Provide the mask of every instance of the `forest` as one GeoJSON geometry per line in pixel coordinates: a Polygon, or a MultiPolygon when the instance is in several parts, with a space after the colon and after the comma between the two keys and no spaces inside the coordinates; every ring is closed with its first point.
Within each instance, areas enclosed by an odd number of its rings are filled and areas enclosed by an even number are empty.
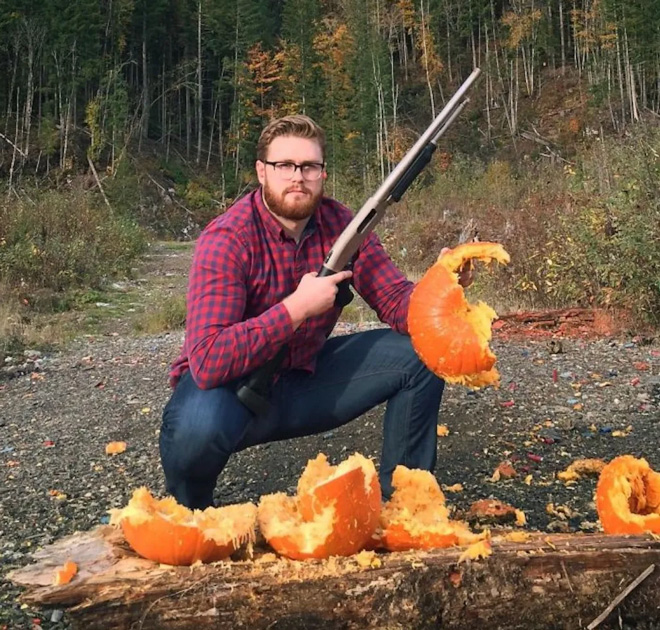
{"type": "Polygon", "coordinates": [[[357,208],[379,184],[475,66],[483,70],[468,107],[443,140],[442,151],[379,232],[396,262],[413,275],[428,266],[444,243],[454,241],[467,221],[476,222],[481,237],[504,242],[515,262],[505,274],[483,281],[513,308],[517,305],[633,305],[637,316],[649,321],[660,320],[660,207],[658,203],[660,133],[660,3],[645,0],[70,0],[3,0],[0,11],[0,279],[6,291],[34,286],[59,291],[75,286],[100,284],[109,272],[123,273],[152,237],[193,238],[205,223],[253,185],[254,147],[262,126],[273,117],[300,111],[314,117],[328,132],[326,192],[357,208]]]}

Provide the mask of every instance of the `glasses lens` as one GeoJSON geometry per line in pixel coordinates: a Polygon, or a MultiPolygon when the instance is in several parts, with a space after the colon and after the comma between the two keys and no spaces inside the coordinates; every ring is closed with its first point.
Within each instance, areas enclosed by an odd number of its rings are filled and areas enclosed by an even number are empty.
{"type": "Polygon", "coordinates": [[[278,175],[284,179],[291,179],[296,169],[296,165],[292,163],[285,162],[281,162],[274,165],[278,175]]]}
{"type": "Polygon", "coordinates": [[[314,163],[312,164],[305,164],[301,166],[301,169],[304,179],[309,180],[317,180],[321,175],[323,168],[321,164],[314,163]]]}

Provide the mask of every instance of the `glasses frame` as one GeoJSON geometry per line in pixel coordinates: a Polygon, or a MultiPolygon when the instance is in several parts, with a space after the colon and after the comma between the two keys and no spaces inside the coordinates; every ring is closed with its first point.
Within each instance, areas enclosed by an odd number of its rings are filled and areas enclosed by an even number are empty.
{"type": "Polygon", "coordinates": [[[278,177],[286,181],[290,181],[295,174],[296,170],[299,170],[304,181],[317,181],[322,178],[323,173],[325,169],[325,162],[304,162],[299,164],[289,160],[274,161],[264,160],[264,164],[272,166],[278,177]],[[312,178],[306,177],[303,168],[309,166],[321,166],[318,177],[312,178]],[[289,177],[286,176],[277,168],[281,165],[290,165],[294,167],[289,177]]]}

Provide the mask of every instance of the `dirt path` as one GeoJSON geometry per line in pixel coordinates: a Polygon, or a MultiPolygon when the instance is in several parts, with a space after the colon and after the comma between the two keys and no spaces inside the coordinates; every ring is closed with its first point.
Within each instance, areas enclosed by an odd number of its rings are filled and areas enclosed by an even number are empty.
{"type": "MultiPolygon", "coordinates": [[[[106,313],[115,308],[115,316],[103,318],[102,334],[82,337],[65,350],[40,357],[37,371],[0,381],[0,553],[2,573],[26,563],[32,550],[75,530],[86,530],[108,520],[107,510],[125,504],[135,487],[146,485],[157,494],[164,492],[157,445],[161,410],[168,399],[167,371],[184,337],[181,331],[146,335],[134,334],[135,324],[158,305],[184,291],[191,249],[156,245],[136,281],[117,288],[117,306],[97,306],[106,313]],[[128,442],[127,452],[113,457],[105,456],[105,444],[114,439],[128,442]]],[[[492,497],[505,501],[526,512],[529,528],[550,531],[591,531],[599,527],[593,503],[594,478],[586,478],[568,487],[555,477],[577,457],[609,458],[624,452],[646,457],[660,471],[660,449],[656,437],[660,414],[660,347],[655,343],[625,338],[554,337],[549,333],[539,336],[501,335],[493,341],[503,379],[501,388],[474,392],[458,387],[447,387],[439,422],[447,426],[450,434],[439,439],[437,477],[444,486],[462,483],[462,492],[448,494],[448,502],[462,513],[477,499],[492,497]],[[505,459],[512,463],[518,475],[509,480],[492,481],[494,469],[505,459]]],[[[257,446],[233,457],[218,483],[217,502],[257,501],[263,493],[292,490],[306,461],[322,450],[335,462],[355,451],[377,458],[380,450],[382,408],[338,430],[288,443],[257,446]]],[[[5,582],[0,585],[0,628],[32,628],[35,616],[45,628],[63,628],[59,611],[21,611],[15,588],[5,582]]],[[[338,326],[340,334],[358,329],[362,324],[346,322],[338,326]]]]}

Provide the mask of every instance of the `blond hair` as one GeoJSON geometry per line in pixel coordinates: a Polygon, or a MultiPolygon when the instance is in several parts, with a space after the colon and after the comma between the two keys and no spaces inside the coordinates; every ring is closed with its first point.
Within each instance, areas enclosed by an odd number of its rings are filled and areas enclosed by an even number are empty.
{"type": "Polygon", "coordinates": [[[263,162],[267,159],[267,154],[268,148],[274,139],[281,136],[292,136],[314,140],[319,144],[323,157],[325,153],[326,140],[324,130],[308,116],[304,115],[290,115],[273,120],[264,128],[259,138],[257,145],[257,159],[263,162]]]}

